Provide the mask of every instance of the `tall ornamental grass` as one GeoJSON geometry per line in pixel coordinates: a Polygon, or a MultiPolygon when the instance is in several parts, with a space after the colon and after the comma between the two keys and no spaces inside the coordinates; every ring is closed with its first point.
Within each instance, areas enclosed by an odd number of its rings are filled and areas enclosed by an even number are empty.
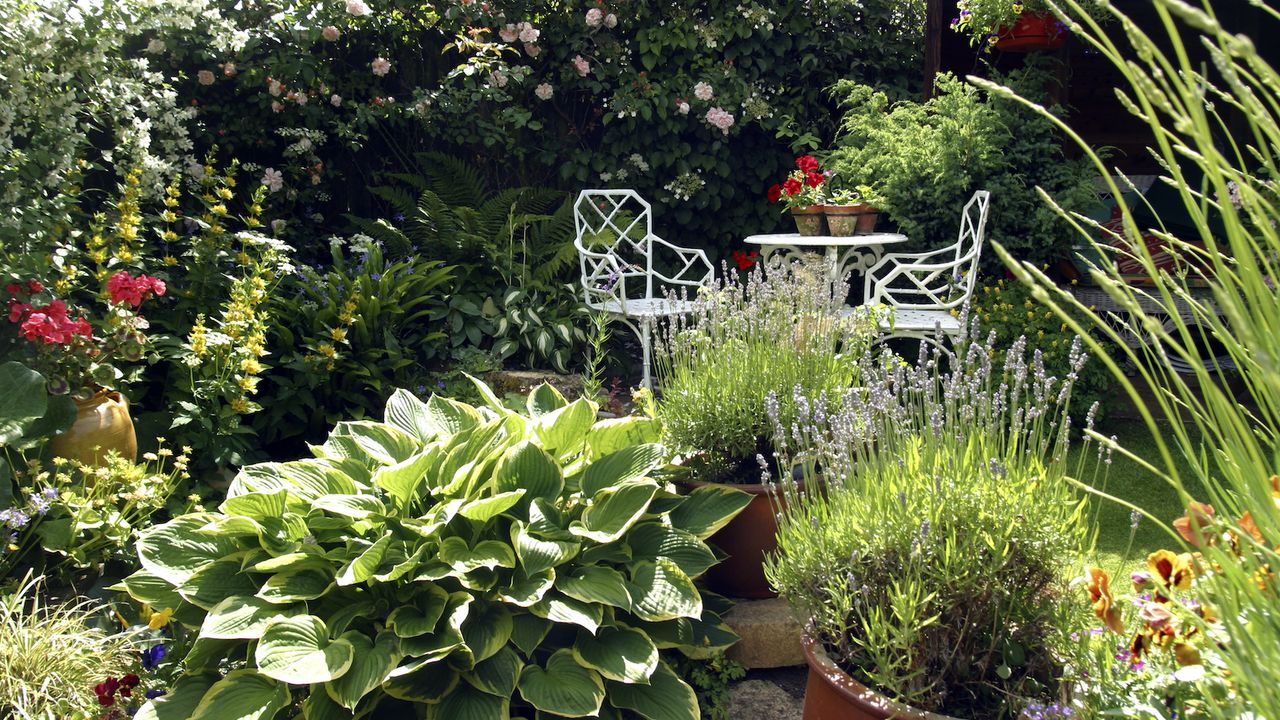
{"type": "Polygon", "coordinates": [[[1058,617],[1068,595],[1067,580],[1085,544],[1087,528],[1080,493],[1066,483],[1071,391],[1086,356],[1078,343],[1066,378],[1047,374],[1040,350],[1029,351],[1024,337],[1003,353],[996,352],[993,333],[986,338],[962,339],[951,348],[954,359],[935,348],[912,366],[887,353],[862,361],[860,386],[836,395],[806,395],[797,389],[792,422],[776,414],[785,502],[780,509],[777,553],[768,559],[765,573],[837,665],[870,688],[918,708],[961,717],[1014,717],[1033,702],[1050,703],[1058,696],[1060,668],[1047,647],[1058,642],[1058,617]],[[796,465],[804,468],[804,487],[791,480],[796,465]]]}
{"type": "MultiPolygon", "coordinates": [[[[1071,30],[1115,66],[1125,79],[1117,93],[1130,112],[1146,124],[1154,139],[1151,152],[1164,168],[1164,181],[1176,189],[1195,229],[1192,236],[1175,236],[1161,222],[1154,228],[1141,228],[1123,195],[1124,179],[1109,182],[1123,212],[1122,237],[1147,273],[1149,286],[1128,286],[1111,263],[1094,266],[1089,274],[1128,315],[1127,329],[1143,342],[1112,357],[1100,354],[1120,388],[1136,401],[1158,449],[1158,457],[1145,458],[1188,503],[1203,502],[1178,521],[1181,533],[1166,525],[1173,540],[1195,546],[1197,586],[1213,611],[1214,633],[1226,638],[1217,647],[1230,696],[1203,709],[1210,718],[1280,718],[1280,596],[1274,569],[1280,567],[1280,486],[1280,333],[1280,231],[1276,226],[1280,205],[1276,182],[1280,165],[1280,75],[1259,54],[1254,40],[1222,28],[1211,2],[1151,1],[1158,22],[1141,29],[1114,6],[1106,12],[1117,21],[1104,27],[1084,13],[1076,0],[1061,0],[1057,9],[1082,18],[1071,30]],[[1140,239],[1143,230],[1157,235],[1177,261],[1177,272],[1158,271],[1152,252],[1140,239]],[[1227,363],[1204,349],[1211,339],[1244,380],[1239,396],[1216,380],[1227,363]],[[1193,280],[1207,284],[1208,298],[1191,293],[1193,280]],[[1155,388],[1154,399],[1144,406],[1140,388],[1155,388]],[[1172,371],[1173,359],[1193,369],[1187,375],[1172,371]],[[1204,497],[1191,497],[1186,488],[1203,485],[1204,497]],[[1121,371],[1127,361],[1138,368],[1134,378],[1121,371]],[[1208,55],[1209,63],[1197,61],[1192,51],[1208,55]],[[1144,310],[1139,301],[1154,303],[1155,310],[1144,310]]],[[[1119,342],[1121,332],[1058,288],[1033,266],[1017,263],[997,247],[1014,272],[1081,334],[1089,324],[1119,342]]],[[[1276,30],[1280,12],[1264,3],[1250,3],[1267,21],[1250,31],[1259,40],[1276,30]]],[[[1074,226],[1101,251],[1114,254],[1108,243],[1097,241],[1097,226],[1075,215],[1074,226]]],[[[1061,122],[1102,174],[1110,168],[1061,122]]],[[[1202,636],[1209,635],[1209,619],[1188,620],[1202,624],[1202,636]]]]}
{"type": "Polygon", "coordinates": [[[766,398],[772,393],[784,397],[779,411],[786,420],[792,416],[791,391],[797,386],[813,396],[824,391],[837,393],[855,383],[857,361],[876,333],[874,319],[868,312],[842,313],[847,284],[829,282],[827,267],[818,262],[786,262],[766,270],[759,265],[742,279],[727,270],[717,286],[700,294],[689,313],[672,317],[659,327],[655,359],[660,397],[658,412],[668,444],[693,458],[702,479],[738,482],[754,479],[755,455],[772,452],[772,425],[766,413],[766,398]]]}

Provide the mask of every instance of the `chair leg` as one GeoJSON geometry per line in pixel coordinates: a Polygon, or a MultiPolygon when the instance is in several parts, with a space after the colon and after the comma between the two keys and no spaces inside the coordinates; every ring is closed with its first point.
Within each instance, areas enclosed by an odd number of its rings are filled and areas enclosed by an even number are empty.
{"type": "Polygon", "coordinates": [[[652,391],[651,365],[652,359],[652,344],[651,340],[652,328],[652,319],[646,317],[641,322],[642,332],[641,336],[642,352],[643,377],[642,384],[645,389],[652,391]]]}

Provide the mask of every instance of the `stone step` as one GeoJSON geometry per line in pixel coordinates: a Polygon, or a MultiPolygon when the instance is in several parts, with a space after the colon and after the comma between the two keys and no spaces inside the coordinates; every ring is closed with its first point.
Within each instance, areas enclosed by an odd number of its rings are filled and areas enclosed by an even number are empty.
{"type": "Polygon", "coordinates": [[[802,720],[803,700],[794,696],[777,684],[768,680],[748,678],[733,685],[730,689],[727,715],[730,720],[802,720]]]}
{"type": "Polygon", "coordinates": [[[794,618],[786,601],[778,598],[759,600],[735,600],[736,606],[724,617],[725,623],[740,636],[741,640],[727,651],[727,657],[744,665],[749,669],[781,667],[803,665],[805,661],[800,641],[801,626],[794,618]]]}

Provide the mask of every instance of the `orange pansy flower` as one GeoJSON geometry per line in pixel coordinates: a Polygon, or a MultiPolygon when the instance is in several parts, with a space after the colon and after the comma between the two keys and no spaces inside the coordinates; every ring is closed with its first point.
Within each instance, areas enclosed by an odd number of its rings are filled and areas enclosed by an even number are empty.
{"type": "Polygon", "coordinates": [[[1181,517],[1173,521],[1172,525],[1186,541],[1194,546],[1198,546],[1204,543],[1206,537],[1202,534],[1205,527],[1212,522],[1215,512],[1211,505],[1192,501],[1188,506],[1186,513],[1181,517]]]}
{"type": "Polygon", "coordinates": [[[1119,634],[1123,634],[1124,628],[1119,611],[1114,605],[1114,600],[1109,587],[1109,577],[1105,571],[1096,567],[1087,567],[1086,574],[1087,585],[1093,611],[1097,617],[1105,623],[1108,628],[1119,634]]]}

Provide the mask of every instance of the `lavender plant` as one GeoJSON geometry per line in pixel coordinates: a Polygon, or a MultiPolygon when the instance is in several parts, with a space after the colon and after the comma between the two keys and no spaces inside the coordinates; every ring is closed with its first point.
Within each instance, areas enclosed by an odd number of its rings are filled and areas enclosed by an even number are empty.
{"type": "Polygon", "coordinates": [[[968,332],[946,350],[924,347],[914,367],[889,353],[864,356],[859,365],[860,386],[833,393],[792,392],[793,414],[785,416],[779,396],[769,400],[785,504],[779,512],[778,552],[766,561],[766,575],[833,659],[852,676],[876,690],[921,709],[965,717],[1014,717],[1029,701],[1051,702],[1057,690],[1058,667],[1045,646],[1057,640],[1056,619],[1069,573],[1086,541],[1085,505],[1066,481],[1072,387],[1087,358],[1079,341],[1072,346],[1069,372],[1061,379],[1046,372],[1042,353],[1020,339],[999,358],[993,333],[982,339],[964,313],[968,332]],[[798,465],[807,481],[821,476],[826,491],[808,494],[792,477],[798,465]]]}
{"type": "MultiPolygon", "coordinates": [[[[790,390],[799,386],[804,394],[838,393],[851,386],[857,376],[858,361],[877,330],[870,313],[842,314],[842,301],[849,289],[842,283],[831,284],[821,263],[780,263],[768,271],[758,266],[741,281],[736,272],[723,271],[720,285],[700,295],[689,313],[673,317],[659,328],[655,360],[660,396],[657,412],[665,428],[665,442],[690,457],[704,480],[741,481],[756,474],[751,469],[757,454],[772,452],[774,428],[766,413],[766,400],[771,394],[791,398],[790,390]]],[[[789,424],[795,409],[789,399],[779,402],[775,412],[789,424]]]]}

